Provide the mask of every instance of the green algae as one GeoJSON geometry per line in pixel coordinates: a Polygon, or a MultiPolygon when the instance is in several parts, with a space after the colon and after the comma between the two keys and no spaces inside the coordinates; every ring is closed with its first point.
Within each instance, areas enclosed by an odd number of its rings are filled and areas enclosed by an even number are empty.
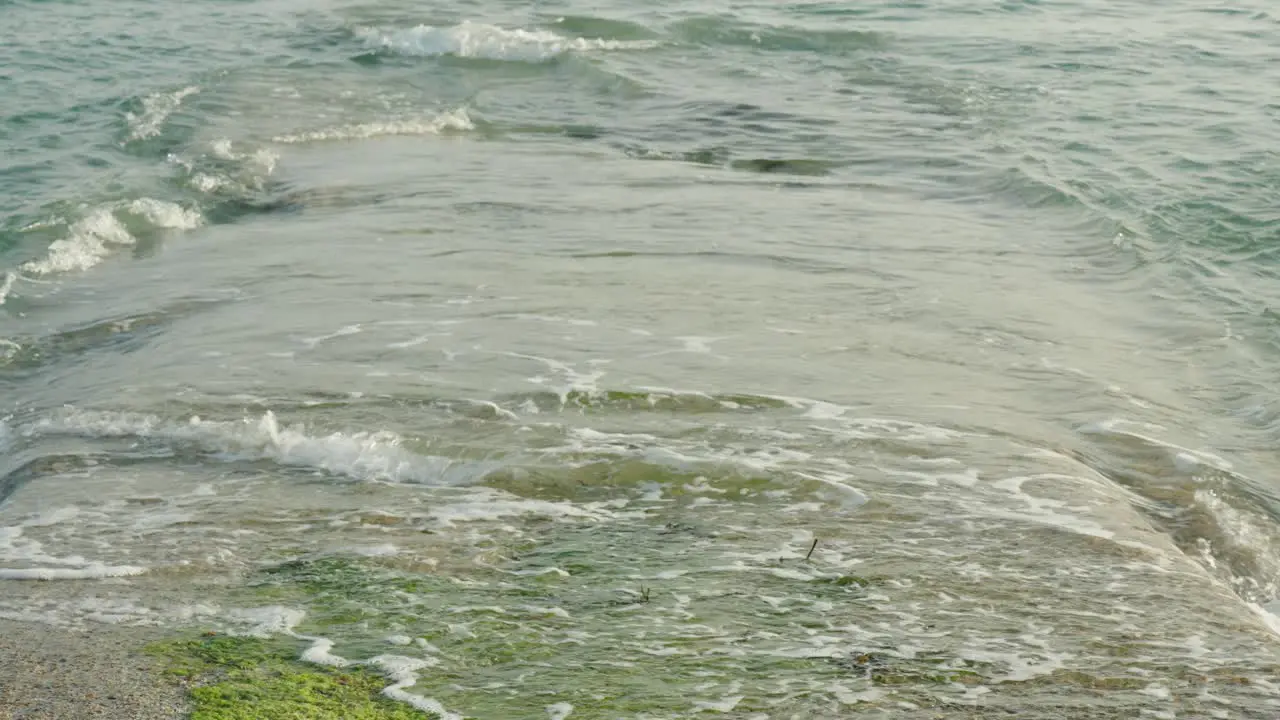
{"type": "MultiPolygon", "coordinates": [[[[697,568],[720,534],[668,518],[661,522],[610,527],[555,525],[537,541],[496,542],[490,550],[495,564],[488,571],[468,571],[465,582],[441,572],[423,572],[396,559],[338,555],[295,558],[259,570],[249,583],[268,599],[308,610],[298,630],[328,637],[350,658],[384,653],[387,634],[417,639],[449,659],[422,677],[413,691],[436,697],[476,718],[542,717],[547,703],[570,702],[584,717],[619,717],[694,711],[696,701],[716,703],[736,680],[772,684],[782,666],[793,668],[788,677],[837,680],[860,677],[821,658],[744,657],[734,649],[751,622],[784,633],[799,627],[829,628],[820,614],[797,610],[779,614],[760,594],[791,594],[800,585],[835,599],[857,599],[872,581],[858,576],[815,576],[816,583],[786,576],[714,570],[706,579],[664,580],[660,574],[674,563],[697,568]],[[692,688],[718,686],[718,691],[691,693],[692,688]],[[685,606],[673,592],[691,593],[685,606]]],[[[763,710],[768,693],[744,696],[736,710],[763,710]]],[[[783,560],[766,567],[802,567],[800,560],[783,560]]],[[[796,707],[819,702],[816,697],[789,700],[796,707]]]]}
{"type": "MultiPolygon", "coordinates": [[[[807,563],[799,557],[809,545],[784,549],[774,558],[741,528],[698,521],[674,503],[626,522],[524,524],[528,534],[494,534],[476,538],[469,548],[482,563],[430,565],[400,556],[308,555],[259,568],[248,584],[266,600],[307,610],[298,632],[328,637],[343,657],[366,658],[387,652],[387,641],[418,646],[412,651],[441,659],[411,690],[474,718],[544,717],[546,705],[565,701],[582,717],[665,717],[695,714],[738,696],[734,715],[777,711],[815,717],[830,714],[834,686],[852,693],[879,691],[856,705],[862,711],[904,701],[929,707],[972,686],[998,682],[1009,670],[1000,662],[978,662],[957,657],[953,648],[844,647],[830,643],[843,623],[879,615],[879,595],[902,580],[888,568],[868,565],[861,575],[828,563],[820,552],[807,563]]],[[[1047,687],[1121,689],[1113,679],[1090,684],[1080,677],[1046,679],[1047,687]]],[[[1007,683],[1008,692],[1040,692],[1033,683],[1007,683]]]]}
{"type": "Polygon", "coordinates": [[[335,670],[298,661],[299,643],[285,639],[264,639],[210,634],[196,639],[181,639],[150,645],[147,651],[162,660],[165,673],[181,679],[188,688],[193,707],[191,720],[390,720],[423,720],[432,716],[381,695],[388,682],[381,676],[361,670],[335,670]]]}

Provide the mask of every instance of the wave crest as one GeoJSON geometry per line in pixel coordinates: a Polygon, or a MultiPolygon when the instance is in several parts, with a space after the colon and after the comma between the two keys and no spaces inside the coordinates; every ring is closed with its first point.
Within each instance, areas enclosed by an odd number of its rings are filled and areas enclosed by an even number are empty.
{"type": "Polygon", "coordinates": [[[164,229],[189,230],[203,224],[203,218],[199,212],[173,203],[149,198],[140,198],[132,201],[96,207],[84,217],[70,225],[66,236],[51,243],[44,257],[26,262],[20,267],[21,271],[35,275],[47,275],[57,273],[86,270],[98,264],[110,254],[112,246],[133,246],[138,241],[127,225],[131,223],[156,230],[164,229]]]}
{"type": "Polygon", "coordinates": [[[29,438],[63,435],[97,438],[134,438],[158,441],[165,444],[194,446],[197,451],[230,460],[266,460],[287,466],[306,468],[358,480],[434,484],[450,484],[466,482],[483,475],[487,467],[413,452],[404,448],[402,437],[390,431],[344,433],[334,432],[324,436],[311,434],[302,425],[282,427],[270,410],[256,420],[228,421],[211,421],[193,417],[184,423],[171,421],[157,416],[123,412],[77,410],[73,409],[54,417],[44,418],[21,429],[21,436],[29,438]]]}
{"type": "Polygon", "coordinates": [[[272,138],[274,142],[285,144],[296,144],[321,141],[340,140],[355,140],[398,135],[435,135],[450,131],[464,131],[474,129],[475,125],[464,108],[440,114],[433,118],[422,120],[383,121],[348,125],[280,135],[272,138]]]}
{"type": "Polygon", "coordinates": [[[390,30],[360,27],[355,34],[372,50],[387,51],[402,55],[428,57],[448,56],[522,62],[543,62],[567,53],[653,48],[657,43],[650,41],[633,40],[627,41],[598,38],[568,37],[541,30],[508,29],[486,24],[465,22],[451,27],[438,27],[423,25],[408,29],[390,30]]]}

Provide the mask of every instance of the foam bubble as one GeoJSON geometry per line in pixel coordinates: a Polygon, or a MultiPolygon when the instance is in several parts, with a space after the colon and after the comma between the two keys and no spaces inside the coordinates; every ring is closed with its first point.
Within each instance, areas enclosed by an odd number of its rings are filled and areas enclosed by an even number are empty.
{"type": "Polygon", "coordinates": [[[383,121],[348,125],[276,136],[272,140],[279,143],[292,144],[339,140],[356,140],[387,136],[437,135],[449,131],[464,131],[474,129],[474,125],[465,109],[458,109],[427,119],[390,121],[383,121]]]}
{"type": "Polygon", "coordinates": [[[190,86],[172,92],[151,94],[142,99],[142,112],[138,114],[126,113],[126,120],[131,130],[128,140],[143,140],[158,135],[164,123],[171,114],[178,109],[184,99],[199,92],[200,88],[196,86],[190,86]]]}
{"type": "Polygon", "coordinates": [[[386,50],[404,55],[431,57],[449,55],[460,57],[526,62],[542,62],[569,52],[581,52],[652,48],[657,44],[650,41],[625,41],[566,37],[551,32],[510,29],[468,21],[454,27],[437,27],[422,25],[413,28],[387,31],[371,28],[362,28],[356,32],[368,48],[386,50]]]}

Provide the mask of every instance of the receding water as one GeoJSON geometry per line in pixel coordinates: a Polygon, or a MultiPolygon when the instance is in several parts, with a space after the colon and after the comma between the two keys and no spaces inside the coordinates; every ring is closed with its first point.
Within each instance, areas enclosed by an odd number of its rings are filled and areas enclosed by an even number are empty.
{"type": "Polygon", "coordinates": [[[203,2],[0,0],[0,529],[0,619],[80,629],[100,623],[294,637],[309,663],[369,662],[387,673],[391,696],[438,715],[481,718],[880,717],[1274,718],[1280,711],[1280,399],[1280,17],[1268,3],[1025,1],[656,3],[319,1],[203,2]]]}

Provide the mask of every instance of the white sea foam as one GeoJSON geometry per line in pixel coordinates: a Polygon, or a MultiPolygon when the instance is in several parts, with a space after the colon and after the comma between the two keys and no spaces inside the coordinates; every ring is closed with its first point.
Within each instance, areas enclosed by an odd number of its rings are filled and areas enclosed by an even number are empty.
{"type": "Polygon", "coordinates": [[[1256,603],[1249,602],[1245,604],[1263,623],[1271,632],[1280,638],[1280,603],[1272,603],[1266,606],[1256,603]]]}
{"type": "Polygon", "coordinates": [[[38,275],[86,270],[98,264],[110,254],[113,247],[131,246],[137,243],[137,239],[126,227],[125,221],[129,220],[157,229],[171,229],[188,230],[199,226],[204,220],[199,213],[172,203],[148,198],[141,198],[136,200],[96,207],[84,217],[70,225],[66,236],[51,243],[44,257],[24,263],[20,270],[38,275]]]}
{"type": "Polygon", "coordinates": [[[290,144],[340,140],[356,140],[387,136],[436,135],[451,131],[464,131],[474,129],[474,124],[465,109],[458,109],[425,119],[390,120],[356,124],[352,124],[274,136],[272,140],[279,143],[290,144]]]}
{"type": "Polygon", "coordinates": [[[25,527],[46,527],[66,522],[79,517],[81,513],[80,509],[74,506],[66,506],[56,509],[47,511],[29,519],[22,524],[25,527]]]}
{"type": "Polygon", "coordinates": [[[574,707],[571,703],[561,702],[544,707],[550,719],[551,720],[564,720],[572,714],[574,707]]]}
{"type": "Polygon", "coordinates": [[[277,634],[292,634],[293,630],[305,617],[305,611],[276,605],[253,608],[235,609],[228,612],[228,618],[237,623],[249,626],[239,634],[265,638],[277,634]]]}
{"type": "Polygon", "coordinates": [[[211,193],[228,186],[232,185],[232,181],[226,177],[197,172],[192,175],[190,181],[191,186],[202,192],[211,193]]]}
{"type": "Polygon", "coordinates": [[[371,49],[386,50],[405,55],[430,57],[448,55],[462,57],[524,62],[542,62],[569,52],[609,51],[652,48],[657,44],[651,41],[626,41],[567,37],[543,30],[510,29],[468,21],[452,27],[437,27],[422,25],[410,29],[386,30],[371,28],[360,28],[356,34],[371,49]]]}
{"type": "Polygon", "coordinates": [[[0,305],[4,304],[14,285],[17,279],[17,274],[11,271],[5,273],[2,281],[0,281],[0,305]]]}
{"type": "Polygon", "coordinates": [[[1232,472],[1233,466],[1229,461],[1213,453],[1187,448],[1173,443],[1167,442],[1137,431],[1132,428],[1156,429],[1160,428],[1117,418],[1113,418],[1082,427],[1081,432],[1086,434],[1103,435],[1112,435],[1126,437],[1145,443],[1151,446],[1166,449],[1169,453],[1169,459],[1180,472],[1193,473],[1206,467],[1223,472],[1232,472]]]}
{"type": "MultiPolygon", "coordinates": [[[[792,469],[811,459],[809,453],[776,446],[752,447],[717,447],[701,443],[682,443],[684,447],[676,446],[676,442],[644,433],[607,433],[588,428],[569,428],[564,446],[543,448],[545,454],[564,454],[573,456],[605,454],[622,457],[631,457],[647,463],[687,471],[710,465],[735,467],[751,473],[770,473],[792,469]]],[[[845,500],[855,502],[860,491],[846,485],[838,489],[845,495],[845,500]]],[[[566,462],[583,462],[579,457],[566,462]]],[[[812,479],[827,482],[824,478],[812,477],[812,479]]]]}
{"type": "Polygon", "coordinates": [[[732,712],[745,697],[744,695],[733,695],[722,698],[717,701],[695,701],[695,711],[700,712],[708,712],[727,713],[732,712]]]}
{"type": "Polygon", "coordinates": [[[885,690],[874,688],[857,692],[851,690],[843,684],[838,683],[834,683],[827,688],[836,698],[841,704],[850,705],[855,705],[861,702],[873,703],[882,699],[888,694],[885,690]]]}
{"type": "Polygon", "coordinates": [[[78,555],[59,557],[44,552],[42,542],[25,536],[24,527],[44,527],[69,518],[66,513],[61,513],[61,517],[47,518],[37,517],[19,526],[0,527],[0,562],[11,563],[17,567],[0,567],[0,580],[34,580],[38,581],[119,578],[139,575],[147,572],[147,568],[133,565],[111,565],[97,561],[92,561],[78,555]]]}
{"type": "Polygon", "coordinates": [[[603,519],[612,517],[612,513],[604,508],[569,503],[520,498],[493,490],[476,488],[477,495],[467,501],[451,503],[431,508],[427,514],[441,526],[452,527],[459,523],[497,520],[505,517],[538,516],[554,518],[603,519]]]}
{"type": "Polygon", "coordinates": [[[1171,693],[1168,688],[1158,683],[1153,683],[1144,688],[1136,692],[1150,696],[1157,699],[1166,700],[1171,698],[1171,693]]]}
{"type": "Polygon", "coordinates": [[[396,545],[389,543],[370,546],[360,546],[349,548],[349,551],[357,555],[368,557],[391,557],[399,554],[400,550],[396,545]]]}
{"type": "Polygon", "coordinates": [[[992,679],[991,683],[1022,682],[1041,676],[1047,675],[1065,666],[1065,661],[1071,656],[1041,650],[1038,657],[1029,657],[1005,651],[995,651],[970,647],[960,651],[959,656],[967,660],[981,662],[1003,663],[1010,668],[1007,674],[992,679]]]}
{"type": "Polygon", "coordinates": [[[126,212],[145,218],[151,225],[157,228],[187,230],[196,228],[202,224],[203,218],[199,212],[179,206],[173,203],[147,198],[141,198],[128,203],[125,207],[126,212]]]}
{"type": "Polygon", "coordinates": [[[97,264],[110,253],[110,246],[124,246],[136,244],[136,238],[127,231],[111,208],[99,208],[70,226],[67,237],[54,241],[50,246],[45,257],[25,263],[22,270],[39,275],[87,269],[97,264]]]}
{"type": "Polygon", "coordinates": [[[1025,509],[1017,510],[985,503],[978,505],[979,513],[992,517],[1047,525],[1071,532],[1106,539],[1114,539],[1117,534],[1094,521],[1065,511],[1066,503],[1060,500],[1035,496],[1023,490],[1023,485],[1029,481],[1048,480],[1060,482],[1081,482],[1081,478],[1053,473],[1038,474],[1040,475],[1011,477],[993,483],[993,487],[1006,490],[1025,505],[1025,509]]]}
{"type": "Polygon", "coordinates": [[[393,655],[380,655],[370,659],[364,663],[380,670],[392,680],[393,684],[383,690],[383,694],[390,698],[410,705],[442,720],[462,720],[462,716],[448,711],[439,701],[408,692],[404,689],[414,685],[418,680],[417,672],[438,663],[434,658],[415,658],[393,655]]]}
{"type": "Polygon", "coordinates": [[[127,113],[126,120],[130,128],[129,140],[143,140],[158,135],[169,116],[180,107],[184,99],[199,92],[200,88],[196,86],[190,86],[172,92],[151,94],[142,99],[142,110],[139,114],[127,113]]]}
{"type": "Polygon", "coordinates": [[[869,499],[866,494],[846,482],[852,478],[845,474],[826,472],[816,472],[810,473],[796,472],[796,475],[821,482],[836,492],[838,503],[847,508],[855,508],[866,504],[869,499]]]}
{"type": "Polygon", "coordinates": [[[144,574],[148,569],[138,566],[112,566],[96,562],[79,567],[65,567],[55,568],[43,567],[21,568],[0,568],[0,579],[15,580],[35,580],[39,581],[95,579],[126,577],[144,574]]]}
{"type": "Polygon", "coordinates": [[[207,193],[223,191],[233,194],[240,193],[250,193],[263,188],[265,180],[274,172],[280,155],[268,148],[260,148],[250,151],[236,151],[231,140],[223,138],[211,141],[208,155],[220,161],[216,170],[179,155],[170,155],[169,160],[183,167],[189,174],[188,184],[195,189],[207,193]]]}
{"type": "Polygon", "coordinates": [[[301,659],[305,662],[339,668],[351,665],[351,661],[332,653],[333,641],[326,638],[319,637],[310,639],[314,642],[301,654],[301,659]]]}
{"type": "Polygon", "coordinates": [[[487,466],[454,462],[446,458],[416,454],[403,448],[400,436],[388,431],[347,433],[335,432],[324,436],[308,434],[304,426],[281,427],[270,410],[259,418],[239,421],[205,421],[195,416],[184,423],[174,422],[152,415],[72,409],[54,417],[42,419],[20,430],[24,436],[71,435],[94,437],[132,437],[195,445],[206,452],[229,459],[267,459],[284,465],[304,467],[361,480],[435,484],[463,482],[483,474],[487,466]]]}
{"type": "Polygon", "coordinates": [[[0,618],[27,623],[35,623],[59,627],[86,629],[86,623],[99,623],[135,626],[163,626],[175,623],[188,623],[197,618],[211,618],[220,615],[219,607],[199,603],[190,605],[157,606],[145,604],[140,598],[114,595],[103,597],[91,595],[70,600],[46,600],[33,602],[29,599],[15,600],[21,604],[7,606],[0,599],[0,618]]]}

